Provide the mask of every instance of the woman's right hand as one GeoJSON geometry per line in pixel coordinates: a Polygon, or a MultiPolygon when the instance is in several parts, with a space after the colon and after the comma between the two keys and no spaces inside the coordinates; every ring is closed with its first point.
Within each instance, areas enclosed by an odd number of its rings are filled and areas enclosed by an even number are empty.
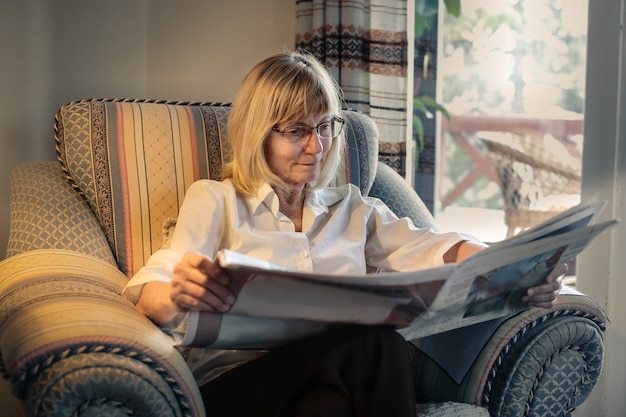
{"type": "Polygon", "coordinates": [[[191,310],[218,312],[228,312],[235,300],[235,296],[228,287],[229,278],[220,265],[203,255],[193,252],[189,252],[184,254],[180,262],[175,265],[169,291],[170,300],[180,312],[191,310]]]}
{"type": "Polygon", "coordinates": [[[180,315],[192,309],[197,310],[215,312],[225,312],[231,309],[236,297],[228,287],[228,277],[222,268],[216,263],[201,254],[189,252],[175,265],[172,280],[168,282],[158,280],[149,282],[144,285],[136,303],[137,310],[151,319],[160,326],[169,326],[180,315]]]}

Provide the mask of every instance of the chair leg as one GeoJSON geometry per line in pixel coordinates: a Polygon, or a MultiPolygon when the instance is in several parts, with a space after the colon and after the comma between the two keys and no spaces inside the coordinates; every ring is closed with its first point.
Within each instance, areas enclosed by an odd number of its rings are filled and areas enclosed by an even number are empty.
{"type": "Polygon", "coordinates": [[[516,227],[514,226],[508,226],[506,236],[507,239],[511,237],[515,234],[516,227]]]}

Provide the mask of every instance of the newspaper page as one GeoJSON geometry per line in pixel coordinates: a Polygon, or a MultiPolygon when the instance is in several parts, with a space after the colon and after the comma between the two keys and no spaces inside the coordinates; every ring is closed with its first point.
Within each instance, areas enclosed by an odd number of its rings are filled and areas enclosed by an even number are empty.
{"type": "Polygon", "coordinates": [[[236,300],[229,312],[225,314],[191,311],[182,346],[203,346],[215,348],[264,348],[278,345],[282,342],[323,330],[318,323],[341,323],[384,324],[400,327],[407,326],[428,309],[446,280],[454,269],[453,264],[414,273],[387,273],[367,275],[338,276],[288,271],[261,261],[260,267],[257,259],[229,251],[221,251],[218,255],[219,262],[229,275],[231,289],[236,295],[236,300]]]}
{"type": "Polygon", "coordinates": [[[510,315],[527,307],[521,300],[522,294],[530,287],[540,284],[559,264],[576,256],[600,233],[616,224],[615,220],[596,225],[592,225],[528,242],[517,246],[493,247],[480,252],[458,264],[456,269],[442,287],[430,310],[415,323],[399,331],[408,340],[413,339],[510,315]]]}
{"type": "Polygon", "coordinates": [[[532,241],[540,238],[544,238],[576,229],[585,226],[594,224],[597,218],[606,205],[607,201],[597,201],[594,197],[587,202],[573,207],[556,215],[542,223],[530,229],[528,229],[510,238],[497,243],[491,246],[506,247],[513,246],[532,241]]]}
{"type": "Polygon", "coordinates": [[[615,224],[614,220],[591,226],[603,204],[587,203],[562,214],[535,228],[479,252],[457,264],[447,264],[440,267],[406,272],[391,272],[353,276],[306,273],[289,271],[263,261],[230,251],[221,251],[217,259],[231,278],[231,289],[238,297],[229,312],[225,314],[191,311],[182,345],[218,348],[267,348],[320,331],[336,323],[383,324],[397,327],[402,335],[409,340],[505,316],[525,308],[519,297],[528,287],[541,283],[561,261],[574,258],[597,235],[615,224]]]}

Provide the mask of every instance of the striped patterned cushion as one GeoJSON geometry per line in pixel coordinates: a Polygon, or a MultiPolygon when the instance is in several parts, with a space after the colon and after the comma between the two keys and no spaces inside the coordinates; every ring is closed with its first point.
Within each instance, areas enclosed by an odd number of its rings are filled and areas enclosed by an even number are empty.
{"type": "MultiPolygon", "coordinates": [[[[162,246],[162,225],[166,219],[176,217],[185,192],[192,182],[205,178],[218,179],[222,163],[230,158],[230,148],[225,130],[230,107],[220,105],[108,100],[90,100],[67,104],[58,111],[55,127],[58,153],[63,168],[70,181],[87,200],[100,222],[121,270],[131,277],[144,264],[150,255],[162,246]]],[[[353,182],[366,194],[369,190],[375,176],[378,134],[374,124],[367,116],[346,110],[348,148],[345,173],[341,173],[337,183],[353,182]]]]}
{"type": "Polygon", "coordinates": [[[28,410],[38,406],[39,412],[31,411],[24,415],[70,415],[82,408],[91,408],[76,414],[85,415],[174,415],[173,407],[187,408],[187,415],[200,415],[197,408],[201,402],[195,381],[183,358],[172,345],[172,341],[120,294],[128,278],[113,265],[90,255],[68,250],[46,249],[28,251],[0,261],[0,345],[3,376],[11,381],[15,395],[22,399],[28,410]],[[111,409],[98,413],[91,409],[100,401],[112,399],[111,407],[134,408],[135,412],[115,412],[111,409]],[[156,413],[156,405],[169,411],[156,413]],[[127,398],[123,404],[118,404],[121,398],[127,398]],[[144,413],[136,412],[144,407],[144,413]]]}

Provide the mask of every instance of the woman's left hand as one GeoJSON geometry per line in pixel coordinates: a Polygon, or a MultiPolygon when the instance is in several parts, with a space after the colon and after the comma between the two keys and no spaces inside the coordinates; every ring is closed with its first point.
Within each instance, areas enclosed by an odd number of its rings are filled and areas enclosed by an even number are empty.
{"type": "Polygon", "coordinates": [[[522,297],[522,301],[531,306],[543,308],[549,308],[553,307],[557,299],[562,286],[562,281],[568,270],[567,264],[563,264],[555,269],[546,279],[543,283],[528,289],[522,297]]]}

